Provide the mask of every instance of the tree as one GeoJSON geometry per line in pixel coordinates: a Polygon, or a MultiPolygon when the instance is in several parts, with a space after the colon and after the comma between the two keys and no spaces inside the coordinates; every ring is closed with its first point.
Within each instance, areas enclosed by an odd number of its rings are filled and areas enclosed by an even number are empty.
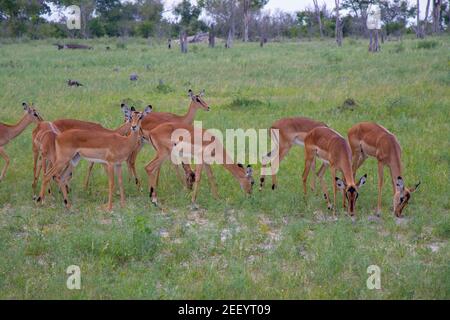
{"type": "Polygon", "coordinates": [[[179,18],[179,25],[182,30],[186,30],[187,32],[192,34],[197,32],[201,30],[206,32],[207,28],[206,24],[200,20],[199,21],[199,17],[202,11],[203,2],[199,1],[198,5],[194,5],[188,0],[184,0],[175,7],[173,11],[174,15],[179,18]]]}
{"type": "Polygon", "coordinates": [[[0,21],[3,26],[3,32],[11,36],[20,36],[27,32],[28,29],[32,29],[37,23],[41,23],[44,21],[40,17],[40,15],[50,12],[50,9],[46,2],[42,0],[0,0],[0,21]]]}
{"type": "Polygon", "coordinates": [[[241,4],[243,13],[243,41],[246,42],[249,40],[249,27],[251,15],[252,10],[253,11],[262,9],[268,2],[270,0],[241,0],[241,4]]]}
{"type": "Polygon", "coordinates": [[[442,4],[442,0],[433,0],[433,12],[432,10],[433,18],[433,33],[440,33],[441,29],[441,14],[442,4]]]}
{"type": "Polygon", "coordinates": [[[320,34],[320,37],[323,38],[323,28],[321,19],[321,15],[320,8],[318,4],[318,0],[313,0],[315,12],[316,14],[316,18],[318,22],[320,34]]]}
{"type": "MultiPolygon", "coordinates": [[[[76,5],[80,7],[81,21],[81,28],[80,32],[82,37],[86,38],[89,36],[89,32],[88,26],[92,17],[93,13],[96,8],[97,4],[95,0],[52,0],[46,2],[52,2],[58,6],[63,6],[68,7],[66,6],[76,5]]],[[[109,2],[108,0],[100,1],[101,2],[109,2]]]]}
{"type": "Polygon", "coordinates": [[[407,0],[383,0],[379,2],[382,13],[382,20],[385,26],[386,32],[389,35],[393,34],[399,37],[402,36],[404,30],[405,30],[409,20],[410,20],[415,16],[417,8],[415,7],[410,7],[407,0]]]}
{"type": "Polygon", "coordinates": [[[237,3],[238,0],[205,0],[201,2],[203,3],[207,12],[214,20],[216,26],[220,26],[223,32],[227,36],[226,45],[227,48],[231,48],[233,44],[234,34],[235,36],[236,23],[235,16],[236,18],[238,8],[237,3]]]}
{"type": "Polygon", "coordinates": [[[337,45],[340,46],[342,45],[342,30],[340,20],[340,16],[339,12],[340,8],[340,0],[335,0],[336,21],[335,24],[335,36],[337,45]]]}
{"type": "Polygon", "coordinates": [[[342,0],[342,9],[347,10],[354,14],[354,27],[356,27],[357,32],[361,35],[365,35],[367,32],[366,19],[367,21],[367,10],[370,4],[374,3],[374,0],[342,0]]]}

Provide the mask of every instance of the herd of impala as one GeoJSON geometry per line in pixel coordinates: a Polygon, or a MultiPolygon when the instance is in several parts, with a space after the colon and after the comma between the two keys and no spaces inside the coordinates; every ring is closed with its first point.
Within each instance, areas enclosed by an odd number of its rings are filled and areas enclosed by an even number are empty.
{"type": "MultiPolygon", "coordinates": [[[[172,133],[178,129],[184,129],[191,133],[192,141],[182,141],[196,147],[201,156],[206,143],[194,141],[194,132],[199,129],[192,126],[197,110],[202,109],[209,112],[210,108],[203,98],[204,92],[196,94],[189,90],[190,103],[187,113],[183,116],[164,112],[153,112],[150,104],[141,112],[122,103],[121,107],[124,117],[124,123],[116,129],[108,129],[96,123],[70,119],[62,119],[54,121],[44,121],[34,106],[23,103],[25,114],[16,125],[0,124],[0,155],[6,161],[0,176],[0,182],[4,179],[10,160],[4,149],[5,145],[20,134],[32,123],[37,124],[32,133],[32,139],[34,166],[34,178],[32,186],[35,194],[41,172],[43,176],[39,195],[34,198],[39,203],[43,203],[46,192],[50,193],[49,184],[52,179],[57,183],[63,196],[65,207],[71,207],[68,198],[70,180],[73,169],[82,157],[90,162],[88,173],[85,181],[85,188],[88,187],[90,174],[95,163],[102,163],[109,178],[109,198],[105,210],[112,210],[116,173],[118,177],[121,207],[125,205],[125,198],[122,174],[122,163],[126,162],[130,173],[139,189],[141,184],[135,169],[136,157],[146,141],[156,150],[156,157],[145,167],[149,180],[149,190],[152,203],[157,205],[157,192],[160,169],[163,162],[169,159],[175,145],[172,140],[172,133]]],[[[343,207],[347,209],[350,216],[354,217],[359,188],[366,182],[367,175],[362,176],[356,183],[356,172],[369,155],[378,160],[378,190],[377,215],[381,213],[381,198],[384,165],[389,168],[393,187],[393,210],[396,217],[401,217],[403,211],[420,182],[411,188],[405,187],[402,176],[401,149],[398,141],[394,135],[382,126],[371,122],[358,123],[348,130],[348,140],[324,123],[303,117],[282,118],[272,124],[270,131],[277,130],[276,149],[272,150],[264,159],[275,158],[280,162],[294,145],[305,146],[305,166],[302,178],[304,193],[307,194],[307,179],[311,170],[315,173],[315,158],[319,158],[323,162],[317,173],[328,207],[335,214],[337,189],[341,190],[343,197],[343,207]],[[333,191],[333,202],[332,204],[323,177],[328,166],[331,172],[333,191]],[[343,179],[337,178],[337,170],[343,174],[343,179]]],[[[194,171],[189,164],[183,163],[184,177],[180,174],[178,166],[174,166],[176,173],[192,191],[192,202],[195,203],[203,169],[205,169],[213,196],[218,197],[217,187],[210,165],[205,163],[196,164],[194,171]]],[[[223,153],[227,159],[223,165],[239,183],[244,192],[250,194],[254,183],[252,167],[232,162],[224,148],[223,153]]],[[[276,174],[272,172],[272,189],[276,188],[277,183],[276,174]]],[[[260,177],[260,190],[264,187],[265,177],[260,177]]],[[[312,191],[315,187],[314,173],[310,183],[312,191]]],[[[267,160],[261,165],[268,166],[267,160]]]]}

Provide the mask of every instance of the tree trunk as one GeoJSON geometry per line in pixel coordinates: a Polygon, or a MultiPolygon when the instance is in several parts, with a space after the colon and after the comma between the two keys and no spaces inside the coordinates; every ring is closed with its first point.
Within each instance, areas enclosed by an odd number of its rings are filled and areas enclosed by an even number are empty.
{"type": "Polygon", "coordinates": [[[188,46],[187,35],[186,31],[183,30],[180,34],[180,44],[181,52],[183,53],[187,53],[188,51],[188,46]]]}
{"type": "Polygon", "coordinates": [[[422,35],[420,19],[420,2],[421,1],[417,0],[417,4],[416,21],[416,37],[419,38],[423,38],[422,35]]]}
{"type": "Polygon", "coordinates": [[[441,6],[442,0],[433,0],[433,32],[436,33],[440,33],[440,20],[441,6]]]}
{"type": "Polygon", "coordinates": [[[215,46],[215,34],[214,25],[211,25],[210,32],[209,30],[208,40],[209,46],[210,48],[214,48],[215,46]]]}
{"type": "Polygon", "coordinates": [[[323,29],[321,19],[320,13],[320,9],[318,4],[318,0],[313,0],[314,6],[315,6],[316,16],[318,21],[320,34],[320,37],[323,38],[323,29]]]}
{"type": "Polygon", "coordinates": [[[228,35],[227,40],[225,46],[227,48],[232,48],[233,44],[234,35],[235,31],[235,2],[231,0],[230,5],[231,5],[230,10],[230,17],[228,35]]]}
{"type": "Polygon", "coordinates": [[[243,40],[244,42],[248,42],[249,41],[249,37],[248,35],[249,31],[250,11],[250,0],[244,0],[243,5],[243,27],[244,25],[243,40]]]}
{"type": "Polygon", "coordinates": [[[427,2],[425,14],[424,21],[422,29],[422,33],[423,37],[425,37],[427,30],[428,23],[428,19],[430,3],[431,0],[427,0],[427,2]]]}
{"type": "Polygon", "coordinates": [[[379,40],[379,30],[377,29],[370,29],[369,32],[369,40],[370,38],[369,47],[369,52],[376,52],[380,51],[379,40]]]}
{"type": "Polygon", "coordinates": [[[336,42],[338,46],[341,46],[342,44],[342,35],[340,23],[340,19],[339,15],[340,5],[339,0],[335,0],[336,10],[336,21],[335,32],[336,42]]]}

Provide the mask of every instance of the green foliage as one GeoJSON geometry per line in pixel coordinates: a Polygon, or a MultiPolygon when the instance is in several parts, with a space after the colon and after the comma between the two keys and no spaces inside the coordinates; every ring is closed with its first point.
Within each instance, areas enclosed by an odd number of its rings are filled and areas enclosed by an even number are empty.
{"type": "Polygon", "coordinates": [[[419,49],[432,49],[436,48],[439,44],[440,43],[436,40],[432,39],[433,40],[421,40],[417,42],[416,48],[419,49]]]}

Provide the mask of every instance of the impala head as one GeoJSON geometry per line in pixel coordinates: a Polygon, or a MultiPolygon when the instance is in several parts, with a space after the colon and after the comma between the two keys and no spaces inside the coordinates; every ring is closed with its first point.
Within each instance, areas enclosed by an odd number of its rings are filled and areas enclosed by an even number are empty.
{"type": "Polygon", "coordinates": [[[188,94],[192,101],[191,104],[197,109],[203,109],[207,111],[210,111],[210,107],[209,106],[203,99],[204,93],[205,95],[205,90],[203,89],[200,93],[196,95],[191,89],[189,89],[188,94]]]}
{"type": "Polygon", "coordinates": [[[33,122],[38,122],[43,121],[43,119],[35,108],[34,104],[31,104],[31,106],[24,102],[23,101],[22,105],[26,113],[30,118],[33,122]]]}
{"type": "Polygon", "coordinates": [[[396,188],[394,196],[394,203],[393,205],[394,209],[394,213],[397,217],[401,217],[402,213],[402,212],[407,205],[411,197],[411,194],[416,191],[421,183],[420,181],[413,187],[412,188],[408,188],[404,186],[404,183],[402,177],[398,176],[395,182],[396,186],[394,187],[396,188]]]}
{"type": "Polygon", "coordinates": [[[340,179],[341,178],[336,177],[336,185],[339,189],[345,193],[345,196],[348,202],[348,211],[349,215],[353,217],[355,214],[356,201],[358,197],[359,196],[358,191],[361,186],[365,184],[367,178],[367,174],[365,174],[365,175],[361,177],[356,185],[354,184],[349,184],[347,185],[345,181],[340,179]]]}
{"type": "Polygon", "coordinates": [[[239,182],[241,187],[245,193],[250,194],[251,194],[252,190],[252,188],[255,182],[253,176],[253,169],[250,164],[245,168],[242,164],[238,163],[238,166],[242,171],[239,176],[239,182]]]}
{"type": "Polygon", "coordinates": [[[137,132],[139,131],[142,119],[147,115],[152,112],[152,106],[150,105],[148,105],[144,110],[143,112],[136,112],[138,111],[131,112],[131,121],[130,119],[131,127],[131,131],[133,132],[137,132]]]}

